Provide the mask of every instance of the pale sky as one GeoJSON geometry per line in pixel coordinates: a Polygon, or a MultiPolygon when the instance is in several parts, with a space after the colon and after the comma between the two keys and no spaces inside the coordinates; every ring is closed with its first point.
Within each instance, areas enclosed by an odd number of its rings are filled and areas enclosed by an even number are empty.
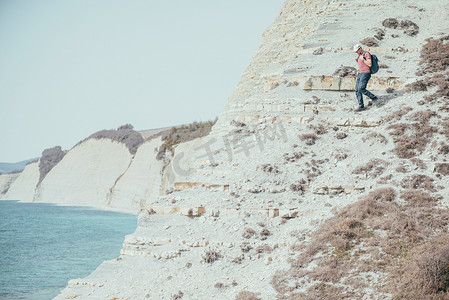
{"type": "Polygon", "coordinates": [[[277,16],[284,0],[145,0],[63,0],[0,0],[0,162],[15,162],[39,156],[44,149],[58,145],[68,150],[79,141],[99,130],[116,128],[129,122],[138,130],[157,128],[215,119],[221,113],[227,100],[261,42],[261,35],[277,16]]]}

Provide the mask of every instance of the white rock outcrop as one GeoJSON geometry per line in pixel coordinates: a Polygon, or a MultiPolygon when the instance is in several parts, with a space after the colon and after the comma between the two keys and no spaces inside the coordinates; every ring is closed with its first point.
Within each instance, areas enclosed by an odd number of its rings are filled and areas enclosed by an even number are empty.
{"type": "Polygon", "coordinates": [[[20,173],[15,173],[17,174],[1,174],[0,177],[0,200],[4,199],[7,193],[11,186],[14,182],[20,175],[20,173]]]}
{"type": "Polygon", "coordinates": [[[107,194],[119,177],[123,175],[130,165],[132,156],[125,145],[106,139],[97,140],[95,139],[89,139],[69,151],[59,163],[49,172],[41,183],[36,193],[34,201],[39,202],[54,203],[66,205],[107,207],[107,194]]]}
{"type": "Polygon", "coordinates": [[[155,138],[141,145],[138,149],[129,166],[124,174],[118,178],[107,194],[107,205],[113,208],[119,209],[122,211],[129,211],[133,213],[138,213],[143,206],[148,202],[150,203],[160,195],[163,176],[162,171],[164,162],[156,159],[157,151],[161,143],[161,138],[155,138]]]}
{"type": "Polygon", "coordinates": [[[36,186],[39,180],[39,162],[33,162],[35,163],[28,164],[11,186],[3,199],[10,200],[18,200],[24,202],[33,202],[36,189],[36,186]]]}

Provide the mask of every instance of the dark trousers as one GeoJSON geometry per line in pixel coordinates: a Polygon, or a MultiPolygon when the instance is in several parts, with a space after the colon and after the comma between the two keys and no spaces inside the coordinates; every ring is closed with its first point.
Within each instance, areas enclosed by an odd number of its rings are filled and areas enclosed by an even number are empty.
{"type": "Polygon", "coordinates": [[[356,95],[358,102],[359,107],[363,108],[364,107],[363,98],[362,94],[372,99],[376,96],[370,92],[366,89],[368,82],[369,81],[371,77],[371,73],[361,73],[357,76],[356,85],[356,95]]]}

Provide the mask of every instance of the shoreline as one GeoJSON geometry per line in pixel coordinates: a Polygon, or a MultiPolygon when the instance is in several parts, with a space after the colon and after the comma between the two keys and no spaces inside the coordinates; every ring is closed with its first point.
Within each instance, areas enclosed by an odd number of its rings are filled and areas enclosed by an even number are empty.
{"type": "Polygon", "coordinates": [[[132,212],[134,211],[124,209],[111,207],[104,205],[78,205],[75,203],[69,203],[47,202],[33,202],[20,200],[0,199],[0,201],[5,201],[21,203],[36,204],[48,204],[56,206],[69,207],[82,207],[99,210],[103,211],[107,211],[126,214],[137,216],[138,216],[138,213],[132,212]]]}

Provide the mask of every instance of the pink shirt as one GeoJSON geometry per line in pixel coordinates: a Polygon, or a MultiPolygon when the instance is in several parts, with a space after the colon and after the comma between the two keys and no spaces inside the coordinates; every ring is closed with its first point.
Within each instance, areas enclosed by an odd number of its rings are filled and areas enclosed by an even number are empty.
{"type": "MultiPolygon", "coordinates": [[[[363,54],[358,57],[357,62],[359,66],[359,73],[371,73],[369,66],[367,66],[363,60],[362,56],[363,54]]],[[[369,52],[365,52],[364,56],[366,60],[371,59],[371,54],[369,52]]]]}

